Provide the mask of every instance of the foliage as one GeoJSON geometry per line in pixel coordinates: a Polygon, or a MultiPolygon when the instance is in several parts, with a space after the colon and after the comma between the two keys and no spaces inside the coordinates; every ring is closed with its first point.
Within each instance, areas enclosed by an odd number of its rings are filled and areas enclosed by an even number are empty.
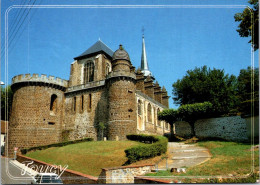
{"type": "Polygon", "coordinates": [[[139,134],[140,135],[136,134],[130,134],[126,136],[128,140],[136,141],[146,143],[153,143],[158,141],[159,140],[158,138],[151,135],[139,134]]]}
{"type": "Polygon", "coordinates": [[[11,86],[9,85],[10,86],[2,87],[1,85],[1,120],[9,120],[10,115],[12,106],[13,94],[12,89],[11,91],[11,86]]]}
{"type": "Polygon", "coordinates": [[[178,119],[177,114],[177,110],[173,109],[164,109],[164,110],[158,113],[158,119],[164,121],[165,121],[171,124],[172,123],[176,122],[178,119]]]}
{"type": "Polygon", "coordinates": [[[174,122],[176,122],[178,118],[177,115],[177,110],[173,109],[164,109],[164,110],[158,113],[158,119],[161,120],[165,121],[170,124],[170,131],[171,135],[169,139],[171,140],[169,141],[173,141],[174,139],[173,126],[174,122]]]}
{"type": "Polygon", "coordinates": [[[213,113],[213,107],[212,103],[208,102],[205,102],[203,103],[186,104],[181,106],[180,106],[177,111],[178,118],[184,121],[190,122],[194,122],[199,119],[210,117],[213,113]]]}
{"type": "Polygon", "coordinates": [[[25,155],[31,158],[40,160],[50,164],[63,165],[61,166],[68,165],[69,169],[77,171],[81,173],[95,176],[99,176],[103,168],[109,168],[117,166],[122,166],[127,160],[124,150],[133,146],[146,145],[146,144],[138,142],[132,141],[94,141],[90,142],[85,142],[74,144],[69,145],[61,147],[55,147],[49,148],[45,150],[41,150],[31,151],[25,155]]]}
{"type": "Polygon", "coordinates": [[[99,122],[98,127],[98,129],[101,133],[101,140],[103,140],[104,134],[104,130],[106,129],[106,125],[102,122],[99,122]]]}
{"type": "Polygon", "coordinates": [[[251,111],[251,107],[252,103],[254,103],[254,115],[259,115],[259,68],[253,68],[249,66],[247,69],[241,69],[238,78],[238,84],[237,88],[238,94],[238,98],[240,103],[239,107],[239,111],[242,112],[242,115],[251,115],[253,112],[251,111]]]}
{"type": "Polygon", "coordinates": [[[214,69],[207,68],[207,66],[202,66],[204,67],[198,68],[197,67],[193,70],[188,70],[186,75],[182,79],[177,80],[177,82],[173,83],[173,99],[175,103],[180,105],[189,104],[199,103],[207,101],[213,104],[213,108],[216,116],[223,114],[228,112],[236,106],[237,100],[235,93],[236,87],[236,76],[232,75],[225,74],[223,70],[212,68],[214,69]]]}
{"type": "Polygon", "coordinates": [[[139,141],[141,142],[151,140],[148,142],[152,143],[153,141],[157,141],[152,144],[147,144],[143,146],[138,146],[130,148],[125,150],[126,157],[128,158],[127,164],[131,164],[132,163],[140,160],[154,157],[162,154],[166,152],[167,150],[168,140],[166,137],[162,136],[158,136],[142,135],[131,135],[126,137],[129,139],[134,139],[135,141],[139,141]]]}
{"type": "Polygon", "coordinates": [[[26,149],[21,149],[21,153],[24,154],[25,154],[30,151],[41,150],[42,150],[52,147],[56,147],[67,146],[65,145],[80,143],[80,142],[93,141],[93,138],[82,138],[84,139],[70,141],[60,142],[62,143],[57,143],[46,145],[33,147],[26,149]]]}
{"type": "Polygon", "coordinates": [[[64,142],[69,140],[69,138],[70,132],[73,130],[63,130],[62,133],[62,141],[64,142]]]}
{"type": "MultiPolygon", "coordinates": [[[[204,118],[211,117],[212,116],[214,111],[212,103],[208,102],[206,102],[202,103],[187,104],[180,106],[177,110],[173,109],[166,109],[159,113],[158,115],[158,119],[163,120],[167,122],[171,125],[171,129],[173,124],[173,123],[179,120],[182,120],[187,122],[191,125],[192,129],[193,135],[195,135],[194,124],[196,121],[196,120],[204,118]]],[[[173,136],[173,133],[170,134],[173,136]]]]}
{"type": "Polygon", "coordinates": [[[255,182],[260,177],[255,173],[251,173],[259,171],[259,151],[258,149],[254,151],[254,155],[252,155],[252,151],[250,151],[252,145],[233,142],[221,141],[199,141],[198,144],[200,146],[205,147],[209,150],[213,157],[209,160],[196,166],[190,167],[187,168],[186,173],[163,173],[159,172],[147,175],[152,176],[167,176],[171,176],[176,179],[180,179],[182,183],[189,183],[193,182],[200,183],[222,183],[255,182]],[[190,179],[184,177],[193,176],[194,178],[190,179]],[[247,175],[250,174],[247,178],[242,178],[247,175]],[[207,176],[207,178],[202,178],[200,177],[207,176]],[[228,177],[232,174],[232,178],[228,177]],[[213,178],[208,178],[210,176],[213,178]]]}
{"type": "Polygon", "coordinates": [[[234,17],[235,21],[240,23],[237,30],[236,30],[239,34],[241,37],[245,37],[252,36],[252,39],[248,42],[251,43],[255,51],[256,50],[259,48],[259,5],[258,0],[249,0],[248,3],[254,6],[251,8],[248,7],[244,9],[245,10],[241,13],[236,13],[234,17]]]}

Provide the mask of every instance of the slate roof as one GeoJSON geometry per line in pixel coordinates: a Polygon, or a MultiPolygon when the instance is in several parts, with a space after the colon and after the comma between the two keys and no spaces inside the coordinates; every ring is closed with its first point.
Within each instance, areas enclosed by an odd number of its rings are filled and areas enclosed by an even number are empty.
{"type": "Polygon", "coordinates": [[[84,52],[80,55],[74,58],[75,60],[80,59],[93,55],[100,53],[102,53],[106,55],[107,57],[111,59],[113,55],[114,52],[105,44],[100,40],[98,40],[98,41],[84,52]]]}

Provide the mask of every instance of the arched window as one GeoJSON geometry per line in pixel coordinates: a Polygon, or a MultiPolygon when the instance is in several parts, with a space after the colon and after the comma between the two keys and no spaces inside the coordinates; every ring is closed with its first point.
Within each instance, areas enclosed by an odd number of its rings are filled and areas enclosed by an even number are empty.
{"type": "Polygon", "coordinates": [[[54,93],[51,97],[50,107],[50,111],[56,112],[57,106],[57,95],[55,94],[54,93]]]}
{"type": "Polygon", "coordinates": [[[107,76],[110,71],[110,66],[107,62],[106,65],[105,73],[107,76]]]}
{"type": "Polygon", "coordinates": [[[161,122],[158,118],[158,114],[160,111],[159,107],[157,110],[157,125],[160,126],[161,126],[161,122]]]}
{"type": "Polygon", "coordinates": [[[165,123],[165,126],[167,130],[169,129],[169,125],[166,121],[165,123]]]}
{"type": "Polygon", "coordinates": [[[86,83],[94,81],[94,63],[91,61],[89,61],[89,62],[85,64],[84,69],[84,83],[86,83]]]}
{"type": "Polygon", "coordinates": [[[138,100],[138,115],[142,116],[140,115],[142,115],[142,104],[141,100],[138,100]]]}
{"type": "Polygon", "coordinates": [[[150,103],[149,103],[147,108],[147,112],[148,116],[147,114],[148,118],[148,122],[152,122],[152,108],[150,103]]]}

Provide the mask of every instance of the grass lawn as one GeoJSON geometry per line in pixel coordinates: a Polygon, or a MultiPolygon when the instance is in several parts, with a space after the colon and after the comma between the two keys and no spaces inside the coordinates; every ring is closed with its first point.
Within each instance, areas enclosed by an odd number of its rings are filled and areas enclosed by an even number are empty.
{"type": "Polygon", "coordinates": [[[91,142],[86,142],[75,144],[68,145],[63,147],[55,147],[44,150],[39,150],[32,152],[27,153],[26,156],[46,162],[52,164],[60,165],[65,166],[63,165],[68,165],[68,169],[77,171],[94,176],[98,176],[101,172],[101,168],[110,167],[122,166],[127,160],[125,156],[124,150],[133,146],[142,145],[145,144],[137,142],[131,141],[93,141],[91,142]]]}
{"type": "MultiPolygon", "coordinates": [[[[211,177],[218,176],[222,176],[223,178],[231,176],[237,177],[259,171],[259,151],[258,149],[254,151],[250,151],[251,145],[247,144],[237,143],[233,142],[215,141],[205,141],[203,142],[198,142],[198,145],[205,147],[209,149],[211,154],[212,154],[212,158],[208,161],[199,165],[193,167],[187,168],[187,172],[180,174],[176,173],[172,173],[169,171],[160,172],[153,174],[146,174],[149,176],[188,176],[196,178],[196,176],[207,176],[211,177]],[[254,154],[254,161],[252,160],[254,154]]],[[[186,178],[186,182],[193,181],[186,178]]],[[[248,179],[250,182],[256,179],[248,179]]],[[[208,181],[203,181],[208,183],[208,181]]],[[[213,181],[216,182],[218,181],[213,181]]],[[[229,181],[232,182],[234,181],[229,181]]]]}

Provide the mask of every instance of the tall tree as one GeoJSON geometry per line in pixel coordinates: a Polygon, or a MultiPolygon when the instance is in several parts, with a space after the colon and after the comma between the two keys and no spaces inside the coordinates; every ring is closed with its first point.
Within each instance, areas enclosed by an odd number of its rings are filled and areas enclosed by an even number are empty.
{"type": "Polygon", "coordinates": [[[11,111],[13,97],[13,93],[10,86],[11,85],[4,87],[1,86],[1,120],[9,120],[10,115],[11,111]]]}
{"type": "Polygon", "coordinates": [[[236,78],[234,75],[228,76],[230,75],[224,73],[224,70],[215,69],[215,68],[211,69],[206,66],[202,66],[204,67],[198,68],[197,67],[193,70],[188,70],[186,75],[181,79],[177,80],[177,82],[173,83],[173,99],[175,104],[183,105],[187,104],[202,103],[207,101],[213,104],[213,108],[216,115],[224,114],[228,112],[235,107],[237,101],[235,96],[236,92],[236,78]]]}
{"type": "Polygon", "coordinates": [[[235,19],[235,21],[240,22],[237,31],[241,37],[245,37],[252,36],[252,39],[248,42],[251,43],[255,51],[256,50],[259,48],[259,4],[258,0],[249,0],[248,3],[252,5],[252,8],[246,7],[242,13],[236,13],[234,17],[235,19]]]}
{"type": "Polygon", "coordinates": [[[238,87],[237,87],[239,102],[239,111],[241,111],[243,115],[258,115],[259,113],[259,68],[253,68],[249,66],[247,69],[241,69],[238,78],[238,87]],[[250,108],[252,107],[253,109],[250,108]]]}

